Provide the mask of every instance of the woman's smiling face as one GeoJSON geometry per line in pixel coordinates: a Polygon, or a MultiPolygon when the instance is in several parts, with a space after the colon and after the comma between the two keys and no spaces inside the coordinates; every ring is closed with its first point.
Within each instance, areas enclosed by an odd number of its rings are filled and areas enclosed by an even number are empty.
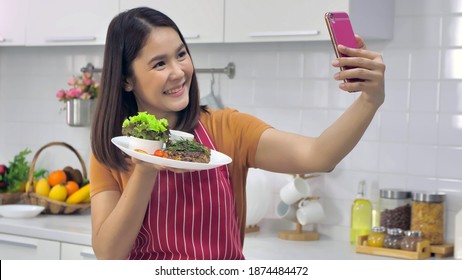
{"type": "Polygon", "coordinates": [[[154,27],[146,41],[145,45],[140,51],[136,59],[133,61],[132,66],[134,76],[127,80],[126,90],[133,91],[138,105],[138,111],[146,111],[154,115],[158,118],[168,118],[170,128],[175,126],[177,113],[185,108],[189,102],[189,93],[192,75],[194,70],[192,62],[184,44],[175,30],[169,27],[154,27]]]}

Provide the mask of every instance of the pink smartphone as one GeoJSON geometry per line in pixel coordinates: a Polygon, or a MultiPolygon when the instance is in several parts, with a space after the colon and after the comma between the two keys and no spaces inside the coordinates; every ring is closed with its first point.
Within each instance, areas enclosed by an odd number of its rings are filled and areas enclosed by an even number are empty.
{"type": "MultiPolygon", "coordinates": [[[[329,32],[335,53],[337,57],[344,57],[345,55],[339,52],[337,46],[340,44],[352,48],[359,48],[353,30],[348,14],[344,12],[327,12],[325,15],[325,19],[329,32]]],[[[346,81],[349,82],[362,81],[359,79],[352,79],[346,81]]],[[[342,71],[345,68],[341,67],[342,71]]],[[[347,69],[349,67],[344,67],[347,69]]]]}

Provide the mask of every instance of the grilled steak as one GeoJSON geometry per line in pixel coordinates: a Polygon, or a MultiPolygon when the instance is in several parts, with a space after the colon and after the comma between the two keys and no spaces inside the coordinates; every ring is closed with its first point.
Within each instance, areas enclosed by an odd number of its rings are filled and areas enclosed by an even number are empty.
{"type": "Polygon", "coordinates": [[[179,140],[175,142],[168,142],[166,147],[164,153],[168,155],[168,158],[176,160],[191,162],[206,163],[210,163],[210,157],[211,153],[210,149],[200,144],[193,140],[179,140]]]}

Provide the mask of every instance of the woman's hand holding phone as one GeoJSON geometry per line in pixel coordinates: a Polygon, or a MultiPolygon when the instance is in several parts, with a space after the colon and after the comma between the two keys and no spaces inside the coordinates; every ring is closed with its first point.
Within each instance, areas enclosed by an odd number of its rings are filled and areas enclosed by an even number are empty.
{"type": "Polygon", "coordinates": [[[369,101],[379,106],[384,102],[384,75],[385,67],[381,54],[379,53],[367,50],[364,42],[360,36],[354,34],[353,28],[347,13],[341,12],[329,12],[325,14],[325,19],[337,59],[333,61],[332,66],[340,68],[339,72],[335,74],[334,79],[344,82],[339,85],[340,89],[350,92],[362,91],[369,101]]]}
{"type": "Polygon", "coordinates": [[[381,54],[367,49],[364,42],[361,37],[356,35],[355,37],[359,47],[358,49],[345,47],[347,46],[338,45],[338,51],[344,55],[334,60],[332,65],[342,70],[334,75],[334,79],[339,81],[343,80],[347,82],[340,83],[339,87],[343,90],[351,92],[361,91],[369,101],[379,106],[384,102],[384,79],[385,65],[381,54]],[[356,81],[348,82],[351,80],[357,80],[359,79],[362,81],[356,81]]]}

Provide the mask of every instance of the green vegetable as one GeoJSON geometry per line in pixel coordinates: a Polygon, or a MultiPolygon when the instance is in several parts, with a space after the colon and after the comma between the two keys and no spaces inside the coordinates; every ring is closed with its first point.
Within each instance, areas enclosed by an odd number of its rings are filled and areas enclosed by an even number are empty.
{"type": "MultiPolygon", "coordinates": [[[[20,152],[14,157],[13,161],[10,161],[7,172],[4,175],[2,179],[0,175],[0,177],[6,184],[7,189],[5,190],[8,192],[16,192],[20,190],[26,184],[29,177],[30,163],[26,160],[26,156],[32,152],[27,148],[20,152]]],[[[34,178],[38,178],[47,176],[48,171],[45,169],[39,169],[34,172],[34,178]]]]}
{"type": "Polygon", "coordinates": [[[181,139],[174,142],[168,142],[166,148],[166,150],[177,151],[191,151],[204,153],[210,155],[210,150],[206,147],[193,140],[181,139]]]}
{"type": "Polygon", "coordinates": [[[122,134],[126,136],[131,136],[149,140],[154,140],[167,142],[170,134],[168,126],[168,121],[164,118],[158,120],[155,116],[150,114],[146,112],[139,112],[136,116],[132,116],[125,119],[122,125],[122,134]]]}
{"type": "Polygon", "coordinates": [[[25,184],[28,179],[29,171],[30,167],[29,163],[26,159],[26,156],[31,153],[30,149],[26,148],[26,149],[20,152],[14,157],[13,161],[9,162],[8,170],[6,174],[4,175],[4,179],[7,185],[7,192],[15,192],[20,190],[22,184],[25,184]]]}

